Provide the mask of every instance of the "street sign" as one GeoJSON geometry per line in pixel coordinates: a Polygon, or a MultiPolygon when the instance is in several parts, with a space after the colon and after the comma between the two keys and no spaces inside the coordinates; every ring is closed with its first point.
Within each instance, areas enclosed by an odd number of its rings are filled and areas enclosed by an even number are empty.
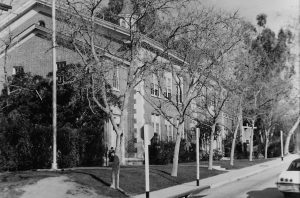
{"type": "Polygon", "coordinates": [[[151,139],[154,135],[153,128],[151,125],[147,124],[145,124],[141,129],[141,137],[144,141],[147,141],[147,144],[150,145],[151,145],[151,139]],[[145,136],[145,132],[147,132],[148,137],[147,140],[146,140],[145,136]]]}

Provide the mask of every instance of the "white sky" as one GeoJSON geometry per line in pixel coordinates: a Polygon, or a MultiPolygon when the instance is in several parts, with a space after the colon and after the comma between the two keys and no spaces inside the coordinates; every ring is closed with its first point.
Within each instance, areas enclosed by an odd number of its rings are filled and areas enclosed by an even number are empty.
{"type": "Polygon", "coordinates": [[[254,24],[256,24],[256,16],[261,13],[265,13],[267,16],[267,26],[269,27],[277,33],[280,28],[295,24],[297,18],[299,21],[299,12],[300,8],[299,4],[299,0],[198,0],[206,4],[214,5],[222,9],[230,11],[234,11],[239,10],[239,15],[245,18],[250,21],[254,24]]]}

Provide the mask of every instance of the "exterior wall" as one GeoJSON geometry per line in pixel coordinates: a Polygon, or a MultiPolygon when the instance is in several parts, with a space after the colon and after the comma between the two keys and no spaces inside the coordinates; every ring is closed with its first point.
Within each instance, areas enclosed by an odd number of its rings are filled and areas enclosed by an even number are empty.
{"type": "MultiPolygon", "coordinates": [[[[31,72],[29,73],[45,76],[50,72],[52,72],[52,58],[51,41],[45,39],[38,36],[34,34],[30,34],[30,35],[21,41],[16,45],[8,51],[7,56],[6,68],[8,76],[11,76],[13,71],[13,66],[24,66],[24,72],[31,72]]],[[[59,47],[57,49],[57,62],[62,61],[66,61],[68,65],[68,63],[76,63],[80,62],[79,57],[73,52],[65,48],[59,47]]],[[[4,79],[3,71],[4,61],[4,54],[0,54],[1,79],[4,79]]],[[[3,89],[3,84],[0,84],[0,89],[3,89]]]]}
{"type": "MultiPolygon", "coordinates": [[[[52,71],[52,45],[51,41],[48,37],[37,32],[33,31],[33,32],[19,39],[16,45],[12,46],[8,51],[6,65],[8,76],[12,75],[13,67],[16,66],[24,66],[24,72],[45,76],[52,71]]],[[[143,158],[143,140],[142,135],[144,124],[151,124],[151,115],[155,112],[152,106],[146,101],[144,97],[150,97],[155,100],[164,100],[150,95],[150,86],[147,84],[147,80],[136,87],[134,91],[130,94],[130,98],[128,106],[126,127],[125,128],[125,140],[126,158],[143,158]]],[[[11,25],[0,32],[0,38],[6,38],[9,32],[14,37],[19,35],[33,25],[38,23],[41,20],[45,22],[45,27],[51,29],[52,25],[49,7],[37,6],[18,17],[11,25]]],[[[57,62],[61,61],[65,61],[68,63],[80,63],[81,59],[75,52],[63,47],[57,47],[57,62]]],[[[119,68],[119,90],[115,90],[116,94],[122,93],[126,87],[127,69],[126,65],[120,65],[119,68]]],[[[110,122],[107,122],[105,129],[105,135],[107,147],[115,147],[115,133],[110,122]]],[[[160,120],[161,140],[168,140],[165,128],[165,120],[161,115],[160,120]]],[[[4,77],[3,67],[4,61],[4,56],[3,52],[0,56],[0,75],[1,81],[4,77]]],[[[175,122],[176,116],[176,111],[170,106],[165,106],[165,108],[169,110],[168,114],[172,116],[175,122]]],[[[113,37],[122,38],[121,33],[114,31],[116,32],[110,32],[113,37]]],[[[172,85],[172,97],[176,97],[176,87],[174,82],[172,85]]],[[[117,121],[119,118],[119,109],[115,108],[114,112],[117,121]]],[[[58,31],[62,30],[65,31],[64,26],[58,22],[58,31]]],[[[118,47],[120,43],[116,42],[114,48],[118,47]]],[[[4,88],[2,82],[0,85],[0,89],[4,88]]],[[[177,133],[173,128],[173,134],[177,133]]]]}

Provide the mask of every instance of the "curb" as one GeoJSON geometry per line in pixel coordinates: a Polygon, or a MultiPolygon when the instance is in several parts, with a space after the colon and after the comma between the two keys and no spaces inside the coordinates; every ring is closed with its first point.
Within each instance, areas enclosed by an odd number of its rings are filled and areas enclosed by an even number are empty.
{"type": "Polygon", "coordinates": [[[209,185],[205,185],[205,186],[194,188],[196,189],[190,190],[176,195],[165,197],[168,198],[177,198],[191,196],[196,195],[203,191],[203,190],[210,189],[210,186],[209,185]]]}
{"type": "MultiPolygon", "coordinates": [[[[206,186],[197,187],[196,185],[194,189],[188,190],[184,192],[174,195],[168,196],[163,197],[165,198],[174,198],[189,197],[191,196],[192,197],[198,194],[207,189],[210,189],[211,188],[210,185],[204,185],[206,186]]],[[[140,194],[138,195],[130,196],[130,198],[142,197],[146,197],[146,194],[140,194]]],[[[150,197],[153,197],[150,190],[150,197]]],[[[151,191],[154,192],[156,191],[151,191]]]]}

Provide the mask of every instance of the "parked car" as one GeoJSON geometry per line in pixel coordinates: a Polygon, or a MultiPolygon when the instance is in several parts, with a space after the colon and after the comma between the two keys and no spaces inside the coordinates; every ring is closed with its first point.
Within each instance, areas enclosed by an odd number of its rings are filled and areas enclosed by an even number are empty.
{"type": "Polygon", "coordinates": [[[287,197],[291,195],[300,195],[300,158],[297,159],[292,161],[290,165],[287,170],[282,172],[279,176],[276,184],[279,191],[280,191],[287,197]]]}

